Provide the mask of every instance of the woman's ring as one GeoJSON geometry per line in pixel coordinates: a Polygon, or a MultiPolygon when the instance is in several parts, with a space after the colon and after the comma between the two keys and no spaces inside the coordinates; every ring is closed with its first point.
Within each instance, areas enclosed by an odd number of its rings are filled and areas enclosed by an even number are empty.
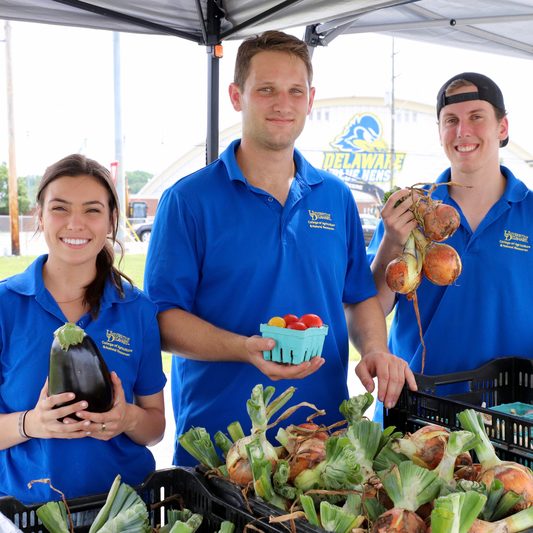
{"type": "Polygon", "coordinates": [[[101,425],[101,431],[104,432],[106,431],[106,425],[107,424],[103,423],[101,425]]]}

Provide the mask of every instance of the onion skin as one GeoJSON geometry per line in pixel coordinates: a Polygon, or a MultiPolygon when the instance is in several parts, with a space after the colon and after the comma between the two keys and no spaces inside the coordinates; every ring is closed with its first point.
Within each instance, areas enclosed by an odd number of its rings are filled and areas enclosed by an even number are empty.
{"type": "Polygon", "coordinates": [[[416,258],[409,254],[403,254],[391,261],[387,266],[385,276],[388,287],[394,292],[402,294],[407,294],[415,290],[420,284],[422,277],[421,272],[416,272],[416,258]]]}
{"type": "MultiPolygon", "coordinates": [[[[423,427],[411,434],[406,435],[398,444],[401,452],[408,456],[414,463],[430,470],[434,470],[438,466],[442,459],[449,436],[449,429],[436,425],[428,425],[423,427]],[[405,443],[406,440],[412,442],[412,447],[408,450],[405,443]]],[[[455,464],[456,468],[472,465],[472,458],[468,452],[462,452],[457,458],[455,464]]]]}
{"type": "Polygon", "coordinates": [[[313,468],[326,458],[326,450],[325,443],[329,434],[314,423],[303,423],[290,428],[290,432],[291,436],[286,447],[290,453],[290,457],[288,460],[290,469],[289,480],[292,482],[302,471],[313,468]]]}
{"type": "Polygon", "coordinates": [[[478,463],[472,463],[474,464],[460,466],[454,473],[454,479],[459,480],[478,481],[481,473],[481,465],[478,463]]]}
{"type": "Polygon", "coordinates": [[[462,265],[460,257],[454,248],[446,244],[431,243],[426,249],[423,265],[423,274],[433,283],[440,286],[450,285],[460,276],[462,269],[462,265]]]}
{"type": "Polygon", "coordinates": [[[245,486],[252,482],[253,482],[253,475],[251,467],[249,463],[246,459],[240,458],[229,466],[228,469],[229,478],[234,482],[242,486],[245,486]]]}
{"type": "Polygon", "coordinates": [[[500,480],[504,487],[505,491],[513,491],[522,496],[524,499],[513,507],[513,512],[517,512],[533,505],[533,472],[527,467],[518,463],[509,461],[498,464],[482,471],[480,476],[479,481],[485,483],[489,488],[495,479],[500,480]]]}
{"type": "Polygon", "coordinates": [[[426,237],[435,242],[440,242],[450,237],[456,231],[460,224],[460,217],[456,209],[451,205],[435,202],[433,206],[427,209],[423,217],[423,227],[426,237]]]}
{"type": "Polygon", "coordinates": [[[414,512],[402,509],[394,508],[382,514],[375,522],[372,529],[372,533],[427,533],[427,528],[423,520],[414,512]]]}

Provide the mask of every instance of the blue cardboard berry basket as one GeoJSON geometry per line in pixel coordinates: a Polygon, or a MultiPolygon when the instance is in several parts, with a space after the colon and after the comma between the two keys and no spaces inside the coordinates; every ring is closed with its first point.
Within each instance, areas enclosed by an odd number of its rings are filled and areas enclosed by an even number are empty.
{"type": "Polygon", "coordinates": [[[328,332],[328,326],[324,325],[318,328],[314,327],[303,330],[296,330],[261,324],[260,329],[263,336],[274,339],[277,343],[272,350],[263,352],[264,359],[278,363],[297,364],[307,361],[316,356],[321,355],[325,338],[328,332]]]}

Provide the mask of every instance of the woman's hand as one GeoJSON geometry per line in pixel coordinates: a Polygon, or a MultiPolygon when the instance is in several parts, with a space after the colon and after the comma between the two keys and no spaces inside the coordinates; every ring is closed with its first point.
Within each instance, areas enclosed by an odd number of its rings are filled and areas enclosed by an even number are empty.
{"type": "Polygon", "coordinates": [[[127,417],[128,405],[125,399],[125,396],[121,381],[117,374],[113,370],[111,377],[114,389],[114,395],[115,401],[112,408],[108,411],[103,413],[96,413],[85,410],[75,413],[79,418],[83,418],[89,425],[92,437],[99,440],[107,441],[126,431],[127,429],[127,417]]]}
{"type": "Polygon", "coordinates": [[[67,406],[56,407],[75,398],[74,393],[68,392],[48,396],[48,378],[40,392],[39,399],[35,407],[26,414],[24,428],[27,435],[31,438],[57,438],[70,439],[83,438],[89,435],[91,430],[90,423],[84,420],[77,421],[70,417],[75,413],[83,413],[87,406],[87,401],[79,401],[67,406]],[[58,420],[65,418],[63,421],[58,420]]]}

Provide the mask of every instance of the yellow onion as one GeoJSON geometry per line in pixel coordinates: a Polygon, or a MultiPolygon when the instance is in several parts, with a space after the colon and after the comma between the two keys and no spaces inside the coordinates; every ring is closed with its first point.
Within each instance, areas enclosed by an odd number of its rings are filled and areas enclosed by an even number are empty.
{"type": "Polygon", "coordinates": [[[425,211],[422,220],[422,225],[425,236],[432,241],[436,242],[440,242],[450,237],[456,231],[460,224],[460,217],[457,211],[453,206],[439,202],[433,202],[433,205],[425,211]]]}
{"type": "MultiPolygon", "coordinates": [[[[252,439],[257,437],[254,435],[249,435],[236,441],[229,450],[226,458],[226,462],[229,478],[240,485],[244,486],[253,481],[253,474],[246,450],[246,445],[250,443],[252,439]]],[[[265,457],[272,465],[274,471],[278,458],[275,448],[268,442],[264,434],[260,434],[259,436],[265,457]]]]}
{"type": "MultiPolygon", "coordinates": [[[[436,425],[428,425],[423,427],[411,434],[407,434],[404,438],[396,440],[393,445],[394,450],[401,453],[410,458],[414,463],[427,469],[432,470],[436,468],[442,460],[447,442],[449,438],[449,429],[436,425]]],[[[466,451],[458,455],[455,463],[456,467],[471,465],[472,461],[470,454],[466,451]]]]}
{"type": "Polygon", "coordinates": [[[423,265],[423,274],[433,283],[440,286],[450,285],[458,278],[462,270],[462,265],[461,260],[456,250],[452,247],[446,244],[430,243],[425,250],[423,265]]]}
{"type": "Polygon", "coordinates": [[[287,427],[288,441],[285,445],[290,454],[288,461],[290,469],[289,480],[293,481],[303,470],[312,469],[318,464],[326,459],[326,447],[325,443],[329,434],[316,424],[312,423],[303,423],[297,426],[291,426],[287,427]]]}
{"type": "Polygon", "coordinates": [[[407,294],[415,291],[421,282],[422,274],[422,257],[416,249],[414,235],[411,233],[404,247],[403,252],[400,256],[391,261],[387,266],[385,274],[386,282],[389,288],[394,292],[402,294],[407,294]]]}
{"type": "Polygon", "coordinates": [[[515,462],[505,461],[484,470],[480,473],[479,481],[490,487],[494,479],[498,479],[503,485],[505,491],[512,491],[522,496],[523,499],[513,507],[513,512],[517,512],[533,505],[533,472],[526,466],[515,462]]]}

